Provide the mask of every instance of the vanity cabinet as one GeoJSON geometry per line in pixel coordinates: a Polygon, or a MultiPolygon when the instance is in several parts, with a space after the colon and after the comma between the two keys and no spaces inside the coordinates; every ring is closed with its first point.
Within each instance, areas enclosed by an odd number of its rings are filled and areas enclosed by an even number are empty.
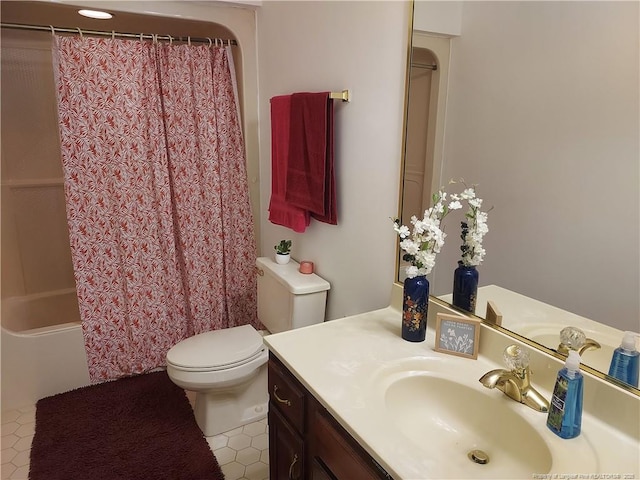
{"type": "Polygon", "coordinates": [[[288,479],[295,480],[309,478],[306,474],[305,425],[305,414],[307,394],[303,386],[289,373],[287,369],[270,354],[268,367],[269,403],[268,421],[269,425],[269,452],[270,480],[288,479]]]}
{"type": "Polygon", "coordinates": [[[268,369],[269,395],[269,428],[270,480],[367,480],[392,479],[387,473],[303,386],[274,355],[270,354],[268,369]]]}

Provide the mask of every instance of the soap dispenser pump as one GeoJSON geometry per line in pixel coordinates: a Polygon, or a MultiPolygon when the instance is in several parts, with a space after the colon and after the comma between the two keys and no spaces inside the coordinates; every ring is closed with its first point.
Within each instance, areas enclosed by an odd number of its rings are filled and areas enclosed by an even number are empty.
{"type": "Polygon", "coordinates": [[[636,348],[636,338],[640,336],[636,333],[627,331],[625,332],[620,346],[613,353],[609,371],[609,375],[618,379],[637,388],[639,379],[639,374],[640,354],[636,348]]]}
{"type": "Polygon", "coordinates": [[[547,424],[548,428],[561,438],[569,439],[577,437],[581,431],[581,427],[583,396],[583,377],[580,371],[580,355],[574,350],[570,350],[564,366],[558,373],[557,379],[555,385],[547,419],[547,424]]]}

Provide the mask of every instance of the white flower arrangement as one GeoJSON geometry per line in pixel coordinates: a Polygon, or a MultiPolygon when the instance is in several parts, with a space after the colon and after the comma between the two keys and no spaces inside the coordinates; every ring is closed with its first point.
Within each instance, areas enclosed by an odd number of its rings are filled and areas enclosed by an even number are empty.
{"type": "Polygon", "coordinates": [[[451,195],[452,199],[465,201],[469,205],[469,209],[465,214],[465,221],[461,222],[462,231],[461,236],[463,243],[460,248],[462,252],[462,259],[461,261],[464,266],[477,266],[481,264],[485,256],[486,252],[482,245],[483,238],[488,231],[487,220],[489,212],[481,211],[482,199],[476,196],[475,185],[464,189],[459,195],[451,195]]]}
{"type": "Polygon", "coordinates": [[[415,216],[411,216],[412,232],[407,226],[401,225],[400,219],[394,219],[394,229],[401,238],[400,247],[405,253],[402,259],[411,263],[406,269],[406,274],[408,278],[429,274],[435,265],[436,255],[441,251],[446,235],[440,227],[443,219],[450,211],[462,208],[459,198],[454,198],[446,205],[447,194],[441,189],[438,193],[433,195],[433,206],[424,211],[423,219],[419,219],[415,216]]]}

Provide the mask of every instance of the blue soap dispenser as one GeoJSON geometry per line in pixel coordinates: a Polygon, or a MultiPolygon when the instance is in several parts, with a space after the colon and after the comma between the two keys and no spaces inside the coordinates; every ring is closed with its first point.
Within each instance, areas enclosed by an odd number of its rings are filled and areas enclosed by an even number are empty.
{"type": "Polygon", "coordinates": [[[639,335],[632,332],[625,332],[620,347],[614,350],[608,374],[620,380],[637,388],[639,379],[639,374],[640,354],[636,348],[635,339],[639,335]]]}
{"type": "Polygon", "coordinates": [[[581,429],[582,408],[583,402],[583,376],[579,370],[581,358],[577,351],[570,350],[564,366],[558,373],[548,414],[547,421],[548,428],[561,438],[569,439],[577,437],[580,433],[581,429]]]}

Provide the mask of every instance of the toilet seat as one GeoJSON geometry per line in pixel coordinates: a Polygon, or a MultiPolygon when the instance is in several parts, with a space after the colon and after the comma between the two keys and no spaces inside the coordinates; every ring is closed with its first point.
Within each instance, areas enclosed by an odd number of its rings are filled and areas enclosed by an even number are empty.
{"type": "Polygon", "coordinates": [[[211,372],[231,369],[247,364],[265,355],[266,348],[260,335],[250,324],[236,327],[202,333],[183,340],[169,350],[167,354],[167,364],[177,370],[188,372],[211,372]]]}

